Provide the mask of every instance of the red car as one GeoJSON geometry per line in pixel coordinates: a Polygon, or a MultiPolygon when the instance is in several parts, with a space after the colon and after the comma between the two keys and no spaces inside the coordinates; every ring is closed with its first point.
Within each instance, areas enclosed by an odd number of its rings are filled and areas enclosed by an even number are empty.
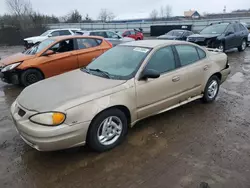
{"type": "Polygon", "coordinates": [[[124,37],[128,37],[132,38],[136,40],[143,40],[144,36],[142,32],[135,30],[127,30],[123,32],[122,35],[124,37]]]}

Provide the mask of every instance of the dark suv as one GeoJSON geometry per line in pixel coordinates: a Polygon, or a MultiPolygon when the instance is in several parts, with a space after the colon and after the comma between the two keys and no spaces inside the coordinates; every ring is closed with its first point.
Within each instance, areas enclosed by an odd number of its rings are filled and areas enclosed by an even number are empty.
{"type": "Polygon", "coordinates": [[[218,23],[212,24],[209,26],[205,28],[198,34],[190,35],[187,39],[187,41],[195,43],[210,48],[218,48],[222,50],[223,51],[233,48],[238,48],[239,51],[243,51],[247,48],[248,30],[240,23],[235,22],[237,23],[218,23]]]}

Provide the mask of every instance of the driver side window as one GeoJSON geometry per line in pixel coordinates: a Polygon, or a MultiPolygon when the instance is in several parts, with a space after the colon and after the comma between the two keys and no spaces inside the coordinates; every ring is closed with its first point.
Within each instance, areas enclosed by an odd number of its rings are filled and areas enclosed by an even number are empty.
{"type": "Polygon", "coordinates": [[[112,38],[117,39],[119,38],[118,35],[112,32],[108,31],[107,33],[106,31],[108,38],[112,38]]]}
{"type": "Polygon", "coordinates": [[[231,25],[229,25],[227,31],[227,33],[231,33],[229,32],[234,33],[235,32],[234,27],[231,25]]]}
{"type": "Polygon", "coordinates": [[[60,35],[59,31],[55,31],[51,33],[52,38],[53,37],[56,36],[60,36],[60,35]]]}
{"type": "Polygon", "coordinates": [[[177,67],[176,66],[174,55],[171,47],[164,47],[155,52],[151,58],[146,66],[146,69],[152,69],[157,71],[162,74],[173,70],[177,67]]]}
{"type": "Polygon", "coordinates": [[[74,43],[73,39],[67,39],[69,40],[64,40],[59,42],[50,48],[50,50],[54,51],[56,53],[62,53],[72,51],[74,50],[74,43]]]}

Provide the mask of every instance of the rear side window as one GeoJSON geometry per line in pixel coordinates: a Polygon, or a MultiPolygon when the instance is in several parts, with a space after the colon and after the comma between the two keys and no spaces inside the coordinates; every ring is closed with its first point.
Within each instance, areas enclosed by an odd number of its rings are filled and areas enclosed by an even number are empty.
{"type": "Polygon", "coordinates": [[[163,73],[168,72],[175,69],[176,68],[175,64],[175,60],[173,52],[171,47],[165,47],[161,49],[160,49],[153,54],[153,55],[146,66],[146,69],[151,69],[156,70],[160,73],[162,74],[163,73]]]}
{"type": "Polygon", "coordinates": [[[71,34],[69,30],[62,30],[60,31],[59,32],[60,36],[68,35],[72,35],[71,34]]]}
{"type": "Polygon", "coordinates": [[[193,63],[199,60],[200,59],[196,49],[195,47],[188,45],[179,45],[175,46],[175,47],[178,53],[181,65],[181,66],[185,66],[193,63]]]}
{"type": "Polygon", "coordinates": [[[92,39],[86,38],[87,39],[81,38],[83,39],[76,39],[77,41],[78,49],[84,49],[98,46],[99,45],[100,45],[96,39],[92,39]]]}
{"type": "Polygon", "coordinates": [[[130,31],[126,31],[124,34],[124,36],[129,36],[130,35],[130,31]]]}
{"type": "Polygon", "coordinates": [[[106,32],[91,32],[90,35],[93,36],[100,36],[106,38],[107,38],[106,32]]]}
{"type": "Polygon", "coordinates": [[[135,35],[135,31],[131,31],[131,33],[130,31],[131,35],[135,35]]]}
{"type": "Polygon", "coordinates": [[[246,26],[245,28],[242,24],[238,25],[240,26],[240,28],[242,31],[247,30],[246,26]]]}
{"type": "Polygon", "coordinates": [[[206,53],[201,49],[197,47],[196,50],[197,48],[198,54],[200,59],[202,59],[206,57],[206,53]]]}

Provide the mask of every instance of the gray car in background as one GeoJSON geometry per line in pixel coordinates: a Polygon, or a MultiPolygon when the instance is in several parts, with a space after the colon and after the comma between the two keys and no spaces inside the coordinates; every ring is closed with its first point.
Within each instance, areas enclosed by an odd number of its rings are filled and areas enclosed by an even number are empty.
{"type": "Polygon", "coordinates": [[[114,32],[110,30],[95,30],[91,31],[78,31],[75,33],[79,35],[92,36],[99,36],[103,37],[108,41],[114,46],[115,46],[122,43],[126,42],[130,42],[135,40],[134,39],[127,37],[123,37],[118,33],[114,32]]]}

